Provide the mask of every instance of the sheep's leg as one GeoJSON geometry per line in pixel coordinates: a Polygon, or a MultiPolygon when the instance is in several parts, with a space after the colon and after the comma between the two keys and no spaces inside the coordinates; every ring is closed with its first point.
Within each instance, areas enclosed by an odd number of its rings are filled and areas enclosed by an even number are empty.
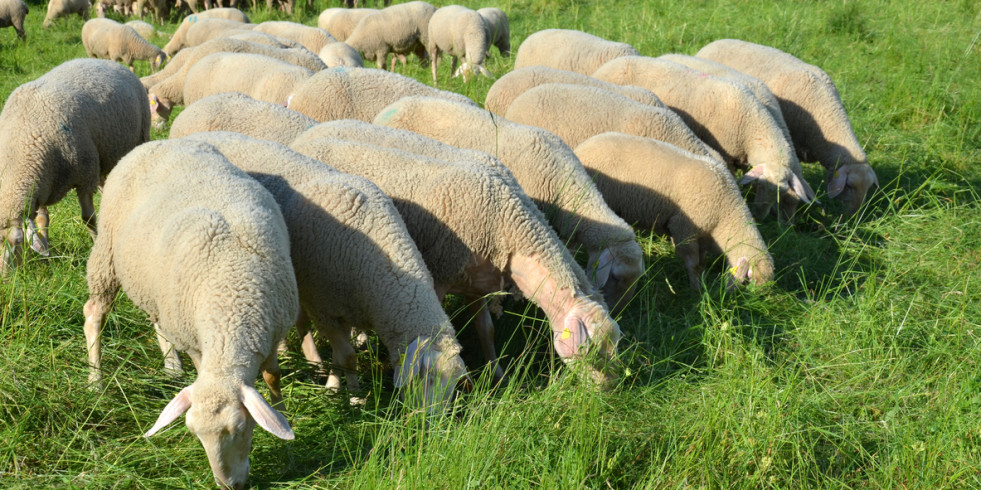
{"type": "Polygon", "coordinates": [[[339,388],[340,380],[339,371],[343,372],[347,381],[347,386],[350,391],[355,391],[360,389],[360,385],[357,377],[357,360],[355,351],[350,341],[351,329],[348,325],[335,325],[326,328],[333,353],[333,363],[328,380],[328,388],[339,388]],[[332,382],[336,385],[331,387],[332,382]]]}
{"type": "Polygon", "coordinates": [[[482,298],[467,297],[467,308],[473,319],[473,323],[477,333],[482,352],[487,363],[491,365],[493,370],[495,382],[505,382],[504,372],[500,365],[495,345],[495,329],[493,323],[487,304],[487,300],[482,298]]]}
{"type": "Polygon", "coordinates": [[[281,379],[281,370],[279,366],[277,355],[274,353],[267,358],[262,367],[262,374],[265,382],[269,388],[271,404],[274,408],[281,408],[282,402],[281,379]]]}
{"type": "Polygon", "coordinates": [[[698,243],[692,240],[686,241],[676,241],[675,246],[676,252],[683,261],[689,278],[690,286],[696,290],[701,290],[701,275],[702,269],[701,265],[699,248],[698,243]]]}
{"type": "Polygon", "coordinates": [[[439,52],[438,48],[430,50],[431,67],[431,71],[433,79],[433,83],[434,87],[438,87],[437,76],[437,68],[438,62],[439,52]]]}
{"type": "Polygon", "coordinates": [[[95,240],[97,234],[95,212],[92,192],[78,192],[78,199],[80,206],[82,219],[88,228],[92,239],[95,240]]]}
{"type": "Polygon", "coordinates": [[[48,211],[46,206],[40,206],[37,211],[37,214],[35,218],[35,223],[37,227],[37,233],[45,242],[49,241],[49,228],[50,220],[48,211]]]}
{"type": "Polygon", "coordinates": [[[164,358],[164,370],[166,374],[173,377],[177,377],[181,375],[183,371],[182,361],[173,345],[164,337],[158,323],[153,323],[156,334],[158,343],[164,358]]]}
{"type": "Polygon", "coordinates": [[[306,313],[301,309],[295,325],[298,335],[301,339],[301,348],[306,360],[310,363],[315,365],[319,368],[323,366],[323,360],[316,346],[312,331],[309,328],[310,320],[306,313]]]}
{"type": "Polygon", "coordinates": [[[89,382],[95,387],[101,387],[102,378],[101,367],[101,334],[104,321],[111,302],[106,300],[104,296],[94,296],[87,301],[83,308],[83,313],[85,317],[84,330],[86,337],[88,353],[88,359],[90,371],[89,376],[89,382]]]}

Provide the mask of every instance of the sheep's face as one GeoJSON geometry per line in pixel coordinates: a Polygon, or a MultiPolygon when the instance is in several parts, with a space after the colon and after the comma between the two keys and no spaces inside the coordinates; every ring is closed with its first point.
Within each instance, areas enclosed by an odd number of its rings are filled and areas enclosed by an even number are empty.
{"type": "Polygon", "coordinates": [[[19,226],[11,226],[0,230],[0,246],[3,246],[0,250],[0,276],[6,276],[9,271],[18,266],[23,256],[23,248],[25,240],[25,235],[23,229],[19,226]]]}
{"type": "Polygon", "coordinates": [[[622,335],[618,325],[609,315],[605,308],[595,301],[584,300],[572,308],[561,325],[552,324],[553,336],[553,344],[558,354],[564,362],[575,370],[582,369],[585,377],[603,389],[610,389],[617,379],[614,358],[616,354],[616,347],[622,335]]]}
{"type": "Polygon", "coordinates": [[[619,247],[611,247],[598,252],[591,252],[587,267],[589,278],[596,288],[602,291],[605,301],[609,305],[614,316],[618,315],[630,301],[634,294],[636,284],[644,272],[644,268],[642,252],[636,242],[630,242],[619,247]]]}
{"type": "Polygon", "coordinates": [[[166,128],[173,104],[169,100],[162,98],[155,94],[149,94],[148,99],[151,116],[151,122],[157,129],[162,130],[166,128]]]}
{"type": "Polygon", "coordinates": [[[419,337],[409,344],[401,360],[401,364],[396,368],[395,381],[396,387],[400,388],[403,399],[411,409],[423,409],[430,413],[442,412],[452,400],[457,384],[469,380],[465,364],[459,354],[460,346],[448,338],[441,341],[423,337],[419,337]]]}
{"type": "Polygon", "coordinates": [[[875,172],[868,164],[863,164],[846,165],[834,170],[829,170],[827,178],[828,184],[828,194],[830,198],[840,200],[847,208],[847,213],[852,214],[858,211],[872,185],[878,188],[879,184],[875,172]]]}

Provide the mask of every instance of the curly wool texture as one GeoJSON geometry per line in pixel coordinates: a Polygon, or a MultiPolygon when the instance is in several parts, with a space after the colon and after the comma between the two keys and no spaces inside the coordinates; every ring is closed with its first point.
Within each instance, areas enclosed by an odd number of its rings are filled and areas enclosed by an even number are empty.
{"type": "Polygon", "coordinates": [[[595,176],[595,182],[610,206],[627,221],[660,234],[670,234],[686,264],[692,286],[698,287],[702,251],[711,250],[725,255],[731,271],[736,270],[741,258],[745,258],[752,271],[752,280],[759,284],[773,279],[773,261],[732,176],[712,162],[672,145],[648,138],[612,132],[592,136],[576,147],[575,152],[582,162],[595,176]]]}
{"type": "Polygon", "coordinates": [[[92,59],[77,59],[63,63],[34,81],[23,84],[13,91],[0,114],[0,228],[18,226],[27,202],[31,217],[39,206],[50,206],[62,199],[73,188],[83,200],[86,195],[90,200],[101,180],[125,154],[135,147],[149,140],[150,116],[145,93],[137,77],[116,62],[92,59]]]}
{"type": "Polygon", "coordinates": [[[144,39],[148,39],[152,37],[166,35],[158,30],[151,24],[140,20],[133,20],[125,23],[124,25],[131,27],[144,39]]]}
{"type": "Polygon", "coordinates": [[[490,37],[490,44],[497,47],[501,55],[506,56],[510,56],[510,35],[509,20],[507,16],[501,9],[492,7],[478,9],[477,12],[484,20],[490,37]]]}
{"type": "Polygon", "coordinates": [[[223,19],[238,22],[242,24],[247,24],[251,21],[244,13],[235,8],[214,8],[185,17],[169,41],[163,49],[168,55],[172,56],[183,48],[188,46],[186,40],[187,32],[191,26],[204,19],[223,19]]]}
{"type": "Polygon", "coordinates": [[[248,53],[215,53],[204,57],[192,66],[185,78],[183,97],[185,104],[191,104],[204,97],[217,93],[235,91],[241,92],[255,99],[275,103],[285,103],[289,94],[301,83],[313,74],[310,70],[267,56],[248,53]]]}
{"type": "Polygon", "coordinates": [[[13,27],[20,39],[26,41],[26,34],[24,30],[24,21],[26,16],[29,12],[28,6],[21,0],[0,0],[0,28],[7,27],[13,27]]]}
{"type": "Polygon", "coordinates": [[[469,69],[475,69],[484,74],[486,70],[483,65],[487,51],[491,45],[489,32],[483,18],[475,11],[459,5],[449,5],[435,11],[428,23],[428,40],[427,49],[432,65],[432,72],[435,85],[439,58],[442,53],[450,55],[452,59],[452,67],[451,72],[455,72],[459,57],[464,59],[463,67],[465,79],[469,69]]]}
{"type": "Polygon", "coordinates": [[[257,100],[238,92],[225,92],[205,97],[186,107],[175,119],[170,130],[170,138],[180,138],[194,133],[218,131],[230,131],[287,145],[303,132],[318,123],[314,120],[276,104],[257,100]]]}
{"type": "Polygon", "coordinates": [[[503,117],[514,100],[529,89],[548,83],[557,83],[579,85],[600,88],[634,100],[640,103],[662,108],[666,107],[654,93],[644,88],[633,86],[623,86],[599,80],[589,76],[574,72],[541,66],[530,66],[509,72],[496,81],[488,91],[484,104],[485,108],[495,114],[503,117]]]}
{"type": "Polygon", "coordinates": [[[154,72],[163,64],[167,57],[161,49],[144,39],[131,27],[106,18],[96,18],[86,21],[81,30],[81,40],[88,56],[120,62],[132,68],[135,60],[147,61],[154,72]]]}
{"type": "Polygon", "coordinates": [[[365,8],[328,8],[321,12],[318,18],[317,26],[327,31],[337,40],[343,42],[348,38],[362,19],[371,14],[379,12],[379,9],[365,8]]]}
{"type": "Polygon", "coordinates": [[[638,51],[628,44],[610,41],[581,31],[561,29],[547,29],[530,34],[519,47],[515,60],[514,69],[538,65],[590,75],[603,64],[618,57],[639,55],[638,51]]]}
{"type": "Polygon", "coordinates": [[[51,24],[53,20],[59,17],[66,17],[72,14],[78,14],[84,21],[90,17],[88,11],[90,7],[89,0],[49,0],[46,15],[42,23],[43,28],[47,29],[51,24]]]}
{"type": "Polygon", "coordinates": [[[326,30],[293,22],[283,21],[267,21],[256,25],[253,29],[255,31],[281,37],[295,41],[313,53],[319,53],[322,48],[329,44],[338,42],[335,38],[329,34],[326,30]]]}
{"type": "Polygon", "coordinates": [[[426,48],[428,44],[428,27],[429,21],[436,9],[429,3],[422,1],[412,1],[387,7],[378,12],[365,16],[357,25],[352,33],[344,41],[363,55],[363,59],[377,62],[378,68],[383,69],[389,52],[396,55],[415,54],[421,58],[425,56],[426,48]]]}
{"type": "Polygon", "coordinates": [[[415,95],[422,95],[447,99],[475,106],[473,101],[462,95],[434,88],[402,75],[371,68],[333,68],[318,72],[296,87],[290,96],[287,107],[321,122],[340,119],[356,119],[364,121],[371,121],[379,111],[389,104],[404,97],[415,95]]]}
{"type": "Polygon", "coordinates": [[[319,57],[327,67],[363,67],[363,60],[358,52],[344,42],[335,42],[325,45],[318,53],[319,57]]]}

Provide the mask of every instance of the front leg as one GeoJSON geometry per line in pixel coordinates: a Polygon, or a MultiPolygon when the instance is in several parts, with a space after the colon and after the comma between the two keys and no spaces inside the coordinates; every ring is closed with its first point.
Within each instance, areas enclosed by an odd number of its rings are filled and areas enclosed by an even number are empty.
{"type": "Polygon", "coordinates": [[[506,383],[504,372],[500,365],[495,344],[495,328],[485,298],[471,297],[467,297],[467,308],[472,317],[482,352],[487,363],[491,365],[494,375],[495,382],[506,383]]]}
{"type": "Polygon", "coordinates": [[[273,408],[281,409],[282,405],[281,376],[281,370],[278,361],[278,357],[274,351],[265,362],[262,367],[262,374],[265,382],[269,388],[273,408]]]}
{"type": "Polygon", "coordinates": [[[95,211],[92,192],[84,192],[78,191],[78,199],[80,206],[82,219],[88,228],[92,239],[95,240],[97,233],[95,211]]]}
{"type": "Polygon", "coordinates": [[[83,313],[85,317],[84,330],[86,338],[88,354],[88,361],[90,370],[89,377],[89,382],[96,388],[101,388],[102,379],[101,366],[101,336],[103,323],[107,314],[108,309],[111,305],[111,301],[106,301],[105,296],[92,296],[86,303],[83,308],[83,313]]]}
{"type": "Polygon", "coordinates": [[[154,326],[158,343],[164,358],[164,370],[166,374],[173,377],[177,377],[181,375],[183,371],[182,362],[175,348],[163,335],[159,325],[155,321],[154,326]]]}

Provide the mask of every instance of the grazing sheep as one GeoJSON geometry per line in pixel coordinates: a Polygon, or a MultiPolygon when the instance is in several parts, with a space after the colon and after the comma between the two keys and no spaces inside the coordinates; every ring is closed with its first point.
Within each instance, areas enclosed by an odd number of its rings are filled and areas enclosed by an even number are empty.
{"type": "Polygon", "coordinates": [[[408,97],[397,101],[380,112],[373,123],[413,131],[450,145],[486,152],[496,157],[513,172],[517,182],[547,216],[560,237],[574,247],[583,246],[588,253],[587,269],[591,281],[603,292],[608,303],[617,314],[631,298],[635,284],[644,272],[643,255],[632,228],[610,209],[571,149],[553,134],[539,128],[513,123],[476,107],[428,97],[408,97]]]}
{"type": "Polygon", "coordinates": [[[433,13],[428,25],[428,38],[427,51],[431,61],[431,69],[434,85],[437,85],[437,70],[440,54],[445,53],[451,56],[451,71],[454,77],[462,74],[465,83],[470,73],[475,71],[491,79],[493,77],[483,64],[486,53],[490,46],[489,32],[483,18],[476,12],[460,5],[451,5],[440,8],[433,13]],[[462,57],[464,61],[457,70],[458,59],[462,57]]]}
{"type": "Polygon", "coordinates": [[[619,57],[640,55],[638,51],[628,44],[610,41],[581,31],[558,29],[547,29],[530,34],[520,46],[515,59],[514,69],[538,65],[590,75],[606,62],[619,57]]]}
{"type": "Polygon", "coordinates": [[[203,19],[222,19],[240,22],[246,24],[250,22],[249,18],[242,12],[235,8],[216,8],[185,17],[169,41],[163,49],[168,55],[173,56],[177,52],[187,46],[186,41],[186,35],[189,28],[194,24],[203,19]]]}
{"type": "Polygon", "coordinates": [[[246,29],[250,29],[251,24],[234,19],[213,16],[209,13],[220,9],[216,9],[185,17],[171,39],[163,48],[164,52],[172,56],[182,49],[200,44],[208,39],[202,39],[212,31],[222,31],[246,29]],[[194,34],[190,35],[193,27],[194,34]]]}
{"type": "Polygon", "coordinates": [[[50,26],[53,20],[59,17],[66,17],[72,14],[78,14],[84,20],[88,20],[89,16],[88,11],[90,7],[89,0],[49,0],[47,8],[47,12],[42,24],[43,28],[46,29],[50,26]]]}
{"type": "Polygon", "coordinates": [[[119,23],[111,19],[101,18],[96,18],[86,21],[81,30],[81,39],[86,52],[89,57],[93,57],[118,61],[128,66],[132,72],[135,60],[142,60],[150,63],[151,69],[155,72],[167,60],[167,55],[158,47],[148,42],[131,27],[119,23]]]}
{"type": "MultiPolygon", "coordinates": [[[[352,328],[375,330],[389,352],[395,373],[396,387],[401,388],[409,382],[422,383],[423,400],[411,400],[422,408],[437,409],[451,398],[455,385],[467,375],[452,325],[435,293],[433,279],[391,199],[367,179],[339,172],[321,162],[298,153],[282,145],[228,132],[200,133],[186,139],[207,142],[217,147],[232,163],[248,173],[270,191],[282,210],[290,236],[290,254],[296,274],[302,310],[324,336],[330,339],[335,364],[327,387],[340,388],[339,372],[346,372],[349,389],[358,389],[356,356],[350,340],[352,328]]],[[[321,362],[314,345],[305,345],[304,349],[313,362],[321,362]]],[[[298,329],[305,340],[304,325],[298,324],[298,329]]]]}
{"type": "Polygon", "coordinates": [[[329,34],[326,30],[292,22],[284,21],[267,21],[256,25],[253,30],[257,32],[261,32],[295,41],[314,53],[319,53],[322,48],[329,44],[338,42],[335,38],[329,34]]]}
{"type": "Polygon", "coordinates": [[[214,131],[231,131],[288,145],[298,136],[311,127],[316,125],[317,121],[277,104],[257,100],[238,92],[224,92],[205,97],[186,107],[175,119],[170,130],[170,138],[180,138],[194,133],[214,131]]]}
{"type": "Polygon", "coordinates": [[[319,51],[318,56],[328,68],[339,67],[352,67],[356,68],[363,67],[363,61],[359,53],[347,44],[342,42],[334,42],[326,45],[319,51]]]}
{"type": "Polygon", "coordinates": [[[223,92],[238,91],[258,100],[276,103],[285,103],[296,85],[313,75],[310,70],[271,57],[250,53],[215,53],[206,56],[193,65],[186,75],[183,96],[184,104],[190,104],[209,95],[223,92]]]}
{"type": "Polygon", "coordinates": [[[153,12],[155,18],[158,23],[163,23],[167,21],[169,17],[171,9],[174,5],[173,2],[166,0],[135,0],[132,7],[133,11],[140,13],[147,12],[153,12]]]}
{"type": "Polygon", "coordinates": [[[543,66],[531,66],[512,71],[504,75],[491,86],[486,96],[484,104],[486,109],[498,115],[503,117],[514,99],[529,89],[547,83],[562,83],[596,87],[630,98],[640,103],[662,108],[666,107],[653,92],[643,88],[634,86],[623,86],[601,81],[592,77],[578,73],[564,70],[559,70],[543,66]]]}
{"type": "Polygon", "coordinates": [[[111,9],[113,11],[125,17],[132,15],[139,15],[133,10],[134,8],[135,0],[98,0],[94,5],[96,9],[96,14],[98,18],[106,18],[106,12],[111,9]]]}
{"type": "Polygon", "coordinates": [[[217,484],[242,489],[248,479],[251,438],[255,424],[284,440],[295,436],[284,416],[272,408],[252,386],[261,369],[275,403],[281,399],[276,347],[299,314],[296,280],[290,261],[287,229],[275,200],[261,185],[230,164],[213,146],[193,142],[157,141],[140,146],[124,158],[106,180],[101,206],[100,233],[87,263],[89,298],[83,307],[91,382],[101,384],[101,327],[120,287],[155,325],[165,358],[174,356],[174,350],[186,352],[193,360],[199,376],[170,401],[145,436],[150,437],[185,412],[187,428],[203,443],[217,484]]]}
{"type": "Polygon", "coordinates": [[[584,347],[599,352],[583,366],[590,380],[607,387],[615,378],[609,369],[620,335],[619,328],[587,281],[583,272],[524,192],[497,170],[467,162],[451,163],[393,149],[341,140],[324,138],[293,145],[294,149],[343,171],[368,178],[392,198],[433,276],[438,297],[442,299],[445,294],[462,294],[475,312],[488,361],[496,364],[493,342],[493,327],[482,297],[513,285],[544,311],[550,321],[556,351],[566,363],[579,364],[584,347]]]}
{"type": "Polygon", "coordinates": [[[157,30],[153,25],[141,20],[132,20],[125,23],[125,25],[132,28],[143,38],[148,40],[153,37],[162,36],[166,34],[157,30]]]}
{"type": "Polygon", "coordinates": [[[174,105],[182,103],[187,74],[194,65],[206,56],[217,53],[248,53],[270,57],[316,72],[327,68],[320,58],[304,48],[279,48],[231,38],[218,38],[181,51],[167,66],[172,67],[177,64],[177,69],[167,70],[171,75],[162,79],[156,76],[144,77],[141,81],[147,86],[154,125],[160,127],[166,123],[174,105]]]}
{"type": "Polygon", "coordinates": [[[497,47],[502,56],[510,56],[510,34],[509,21],[507,16],[501,9],[490,7],[488,8],[482,8],[477,11],[485,21],[490,38],[490,44],[497,47]]]}
{"type": "Polygon", "coordinates": [[[378,12],[378,9],[366,8],[328,8],[321,12],[318,18],[318,27],[327,31],[336,39],[343,42],[349,37],[361,19],[368,15],[378,12]]]}
{"type": "Polygon", "coordinates": [[[792,217],[800,201],[809,202],[815,196],[803,178],[800,164],[789,141],[762,103],[743,85],[706,74],[667,60],[636,56],[616,58],[605,64],[594,73],[594,77],[617,84],[638,85],[652,90],[668,107],[677,112],[690,128],[705,142],[721,153],[726,163],[746,171],[739,183],[743,184],[756,181],[758,186],[754,203],[751,207],[756,218],[761,220],[776,210],[781,219],[788,220],[792,217]]]}
{"type": "Polygon", "coordinates": [[[28,6],[21,0],[0,0],[0,28],[7,27],[13,27],[21,41],[26,41],[26,34],[24,28],[24,21],[26,16],[29,12],[28,6]]]}
{"type": "Polygon", "coordinates": [[[772,280],[774,266],[766,246],[732,177],[712,162],[670,144],[647,138],[613,132],[592,136],[574,149],[576,154],[595,179],[596,185],[612,209],[629,222],[659,234],[670,234],[679,256],[683,259],[692,287],[698,290],[705,252],[710,250],[724,254],[728,262],[730,287],[748,280],[761,284],[772,280]]]}
{"type": "Polygon", "coordinates": [[[370,122],[379,111],[389,104],[403,97],[413,95],[423,95],[442,98],[476,106],[474,102],[462,95],[428,86],[408,77],[382,70],[366,68],[333,68],[318,72],[297,86],[288,99],[287,107],[306,115],[320,122],[338,119],[356,119],[370,122]]]}
{"type": "Polygon", "coordinates": [[[150,116],[145,92],[135,75],[115,62],[91,59],[76,59],[61,64],[39,78],[16,88],[7,99],[0,116],[0,244],[3,248],[0,258],[0,274],[20,261],[25,240],[42,255],[48,254],[48,206],[57,203],[73,188],[76,192],[83,220],[94,235],[96,225],[93,196],[100,183],[120,158],[133,148],[149,140],[150,116]],[[25,217],[28,221],[28,238],[22,232],[25,217]],[[33,221],[36,217],[36,234],[33,221]]]}
{"type": "Polygon", "coordinates": [[[701,58],[711,59],[762,80],[778,99],[798,156],[804,162],[816,161],[825,167],[829,198],[843,201],[849,214],[858,210],[870,188],[879,186],[876,174],[868,162],[867,156],[855,135],[837,89],[830,77],[821,68],[806,63],[794,56],[774,48],[732,39],[722,39],[706,45],[696,55],[701,58]]]}
{"type": "MultiPolygon", "coordinates": [[[[378,12],[364,17],[344,41],[362,54],[364,60],[376,62],[379,69],[384,69],[388,53],[393,53],[405,63],[405,55],[414,53],[421,59],[425,59],[428,42],[428,23],[436,9],[429,3],[422,1],[414,1],[387,7],[378,12]]],[[[394,72],[395,58],[392,58],[390,70],[394,72]]]]}

